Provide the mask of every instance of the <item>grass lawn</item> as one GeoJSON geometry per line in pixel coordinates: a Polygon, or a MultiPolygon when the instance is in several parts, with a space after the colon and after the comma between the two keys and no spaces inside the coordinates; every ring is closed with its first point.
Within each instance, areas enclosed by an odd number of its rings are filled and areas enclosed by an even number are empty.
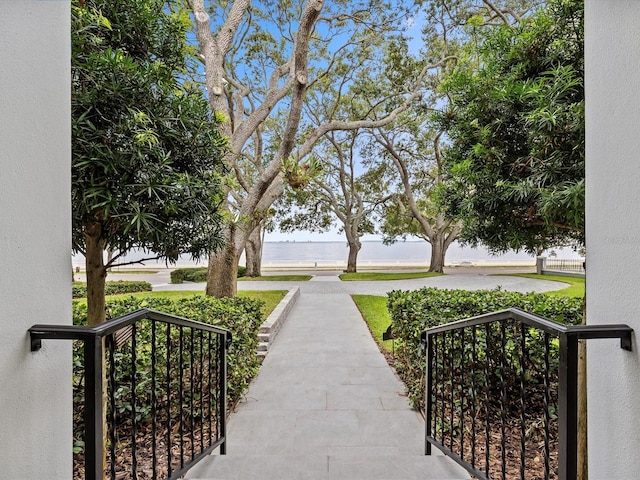
{"type": "Polygon", "coordinates": [[[160,271],[156,270],[149,270],[119,269],[116,268],[109,271],[110,274],[156,274],[160,271]]]}
{"type": "Polygon", "coordinates": [[[339,278],[344,281],[374,281],[397,280],[432,277],[442,275],[441,273],[431,272],[396,272],[392,273],[370,272],[364,272],[360,273],[346,273],[339,275],[339,278]]]}
{"type": "Polygon", "coordinates": [[[238,281],[308,281],[313,277],[310,275],[265,275],[267,276],[253,277],[242,277],[238,278],[238,281]]]}
{"type": "Polygon", "coordinates": [[[368,295],[359,295],[355,294],[351,296],[369,327],[375,340],[381,345],[384,350],[392,352],[392,340],[382,341],[383,332],[388,328],[391,323],[391,318],[386,306],[387,297],[368,295]]]}
{"type": "MultiPolygon", "coordinates": [[[[271,313],[288,292],[285,290],[272,290],[268,291],[242,291],[238,292],[238,296],[242,297],[246,297],[258,300],[262,300],[265,304],[263,311],[265,318],[271,313]]],[[[107,299],[133,296],[140,298],[164,298],[172,300],[176,300],[205,294],[200,291],[158,291],[156,292],[143,292],[106,296],[107,299]]],[[[77,299],[75,301],[86,302],[86,299],[77,299]]]]}
{"type": "MultiPolygon", "coordinates": [[[[108,271],[111,274],[157,274],[160,270],[146,270],[124,269],[120,269],[116,268],[108,271]]],[[[74,273],[79,274],[84,274],[87,272],[83,269],[79,271],[74,271],[74,273]]]]}
{"type": "Polygon", "coordinates": [[[535,279],[561,282],[571,285],[568,287],[560,290],[545,292],[545,294],[553,296],[567,296],[580,298],[584,297],[585,291],[585,278],[554,275],[523,274],[513,274],[510,276],[516,276],[535,279]]]}

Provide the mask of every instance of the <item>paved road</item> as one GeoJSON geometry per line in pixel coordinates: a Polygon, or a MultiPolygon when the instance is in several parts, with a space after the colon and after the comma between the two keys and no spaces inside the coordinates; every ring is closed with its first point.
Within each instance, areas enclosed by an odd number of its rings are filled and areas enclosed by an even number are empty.
{"type": "MultiPolygon", "coordinates": [[[[465,272],[427,278],[389,281],[356,281],[344,282],[339,280],[337,272],[328,272],[316,273],[312,280],[307,282],[255,281],[238,281],[238,290],[287,290],[295,286],[299,286],[302,294],[307,293],[315,293],[328,294],[335,293],[384,295],[391,290],[413,290],[425,287],[434,287],[446,289],[463,289],[467,290],[494,289],[498,287],[511,291],[528,292],[540,292],[558,290],[567,287],[564,283],[510,276],[471,272],[465,272]]],[[[152,283],[154,290],[203,290],[206,285],[199,283],[169,284],[163,277],[146,276],[145,280],[152,283]]]]}

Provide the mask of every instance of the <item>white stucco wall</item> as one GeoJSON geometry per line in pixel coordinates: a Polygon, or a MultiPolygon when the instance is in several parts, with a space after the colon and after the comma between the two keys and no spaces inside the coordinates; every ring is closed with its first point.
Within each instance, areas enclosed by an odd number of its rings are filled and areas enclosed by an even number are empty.
{"type": "Polygon", "coordinates": [[[69,85],[70,39],[70,0],[0,0],[0,477],[7,479],[68,479],[72,477],[71,439],[71,385],[70,342],[46,341],[41,352],[30,353],[27,329],[37,323],[71,323],[70,212],[70,102],[69,85]]]}
{"type": "MultiPolygon", "coordinates": [[[[636,0],[586,0],[586,95],[587,125],[587,306],[589,323],[627,323],[640,333],[640,22],[640,2],[636,0]]],[[[589,480],[626,480],[640,478],[640,346],[638,342],[640,335],[635,334],[632,354],[619,349],[616,341],[592,340],[588,344],[589,480]]]]}

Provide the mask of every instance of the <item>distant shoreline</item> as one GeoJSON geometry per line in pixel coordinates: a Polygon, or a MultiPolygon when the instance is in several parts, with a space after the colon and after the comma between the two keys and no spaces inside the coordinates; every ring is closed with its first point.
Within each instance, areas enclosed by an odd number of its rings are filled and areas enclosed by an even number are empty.
{"type": "MultiPolygon", "coordinates": [[[[342,270],[346,268],[348,250],[346,241],[284,241],[264,242],[262,267],[266,270],[282,270],[323,269],[342,270]]],[[[430,246],[427,242],[418,240],[409,240],[385,246],[381,241],[369,240],[362,242],[362,248],[358,256],[358,268],[367,269],[392,269],[427,268],[431,252],[430,246]]],[[[445,267],[535,267],[535,257],[529,254],[511,251],[497,256],[491,255],[486,248],[473,248],[455,243],[448,249],[445,261],[445,267]]],[[[123,267],[131,269],[159,269],[203,266],[207,266],[207,260],[203,259],[197,263],[187,256],[183,256],[173,266],[163,261],[147,261],[142,265],[137,263],[123,267]]],[[[140,251],[134,251],[119,260],[126,262],[134,262],[139,259],[151,256],[140,251]]],[[[559,258],[578,258],[577,253],[570,249],[555,249],[559,258]]],[[[78,266],[84,268],[84,256],[78,255],[71,258],[74,269],[78,266]]],[[[245,261],[243,256],[240,261],[240,265],[244,265],[245,261]]]]}

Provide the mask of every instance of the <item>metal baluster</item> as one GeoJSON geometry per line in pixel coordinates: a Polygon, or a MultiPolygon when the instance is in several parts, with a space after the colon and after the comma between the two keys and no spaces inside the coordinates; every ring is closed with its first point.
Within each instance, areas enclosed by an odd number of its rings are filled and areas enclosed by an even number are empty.
{"type": "Polygon", "coordinates": [[[219,348],[220,378],[219,385],[220,397],[219,406],[220,412],[219,416],[220,420],[220,436],[223,440],[220,446],[220,454],[225,456],[226,452],[227,441],[226,424],[226,377],[227,373],[226,366],[226,356],[227,352],[226,341],[226,335],[219,334],[219,348]]]}
{"type": "Polygon", "coordinates": [[[193,328],[191,328],[190,341],[190,413],[191,417],[190,424],[191,457],[192,461],[195,456],[194,421],[195,417],[194,413],[194,335],[195,333],[193,328]]]}
{"type": "Polygon", "coordinates": [[[465,329],[464,327],[460,329],[460,370],[460,415],[459,424],[460,446],[460,458],[464,461],[464,431],[465,401],[465,378],[464,374],[465,368],[465,329]]]}
{"type": "Polygon", "coordinates": [[[171,425],[171,349],[171,324],[167,323],[166,341],[167,345],[166,360],[166,378],[167,410],[167,455],[168,477],[171,477],[172,471],[171,444],[172,446],[171,435],[172,430],[171,425]]]}
{"type": "Polygon", "coordinates": [[[216,374],[215,396],[215,400],[216,434],[216,440],[220,439],[220,431],[221,427],[220,414],[220,404],[221,400],[220,391],[220,359],[219,350],[221,347],[222,339],[220,335],[216,335],[215,351],[216,361],[215,376],[216,374]]]}
{"type": "Polygon", "coordinates": [[[476,346],[477,336],[476,327],[475,325],[471,327],[472,329],[472,357],[471,380],[471,424],[471,464],[475,470],[476,466],[476,459],[475,455],[476,449],[476,429],[477,407],[476,403],[477,399],[476,394],[476,380],[475,382],[476,374],[477,352],[477,344],[476,346]]]}
{"type": "Polygon", "coordinates": [[[208,381],[207,385],[209,402],[208,400],[208,414],[209,436],[209,445],[213,444],[213,420],[212,416],[213,410],[213,400],[214,402],[212,387],[212,357],[213,359],[212,350],[212,333],[208,331],[208,381]]]}
{"type": "Polygon", "coordinates": [[[156,381],[157,357],[156,344],[157,340],[156,327],[156,321],[151,319],[151,383],[152,381],[151,393],[152,439],[152,479],[157,480],[157,441],[156,437],[157,433],[157,388],[156,381]]]}
{"type": "Polygon", "coordinates": [[[182,407],[183,405],[183,399],[184,365],[184,328],[180,325],[179,334],[179,381],[178,404],[178,419],[179,425],[180,447],[180,467],[184,468],[184,427],[182,407]]]}
{"type": "Polygon", "coordinates": [[[113,335],[108,343],[109,357],[109,371],[108,375],[109,387],[109,421],[110,425],[108,425],[109,439],[110,442],[109,449],[111,459],[110,462],[110,475],[112,480],[116,480],[116,434],[115,430],[116,426],[116,414],[115,395],[116,387],[114,358],[115,348],[115,341],[113,335]]]}
{"type": "Polygon", "coordinates": [[[500,321],[500,339],[501,347],[500,356],[501,354],[500,363],[501,377],[500,381],[501,389],[500,407],[501,449],[501,470],[502,480],[506,480],[506,419],[507,395],[505,378],[506,374],[506,331],[505,320],[500,321]]]}
{"type": "Polygon", "coordinates": [[[433,339],[428,335],[425,336],[426,346],[426,357],[425,398],[426,402],[425,407],[425,455],[431,455],[431,443],[428,438],[432,434],[431,430],[433,415],[433,397],[432,392],[434,387],[433,382],[434,375],[433,352],[433,339]]]}
{"type": "Polygon", "coordinates": [[[491,335],[490,332],[490,325],[485,323],[485,360],[484,371],[485,393],[485,475],[489,478],[490,464],[490,427],[489,423],[490,409],[490,399],[489,376],[490,368],[489,348],[491,335]]]}
{"type": "Polygon", "coordinates": [[[199,335],[200,352],[199,363],[199,387],[200,409],[200,453],[202,453],[206,447],[205,448],[204,425],[205,418],[204,403],[204,394],[203,390],[204,376],[203,349],[204,343],[204,334],[203,330],[200,330],[199,335]]]}
{"type": "Polygon", "coordinates": [[[550,480],[550,411],[550,381],[549,377],[550,365],[550,334],[546,333],[544,335],[544,410],[545,408],[544,417],[544,470],[545,480],[550,480]]]}
{"type": "Polygon", "coordinates": [[[442,445],[445,445],[445,434],[446,436],[445,427],[446,410],[445,407],[445,393],[446,371],[445,372],[446,364],[445,344],[446,342],[446,333],[440,333],[441,339],[440,344],[441,350],[442,374],[440,404],[441,418],[441,441],[442,445]]]}
{"type": "Polygon", "coordinates": [[[137,412],[137,406],[136,404],[137,400],[136,391],[137,383],[136,379],[137,375],[137,343],[136,339],[137,333],[136,323],[133,323],[131,327],[132,328],[131,349],[132,355],[131,394],[131,408],[132,436],[132,445],[131,449],[132,453],[132,474],[134,479],[137,478],[137,424],[136,420],[137,412]]]}
{"type": "Polygon", "coordinates": [[[438,392],[440,391],[439,376],[440,367],[439,362],[438,351],[439,341],[438,343],[439,334],[432,334],[431,337],[434,343],[433,348],[433,353],[434,357],[433,362],[434,377],[433,400],[433,420],[432,435],[434,439],[438,440],[437,433],[438,409],[438,392]]]}
{"type": "Polygon", "coordinates": [[[451,451],[453,451],[454,431],[454,393],[455,389],[454,380],[455,373],[454,372],[454,354],[455,350],[454,341],[454,331],[450,331],[450,337],[449,364],[450,392],[449,393],[450,399],[449,406],[450,410],[449,421],[449,435],[450,433],[449,442],[449,446],[451,451]]]}
{"type": "Polygon", "coordinates": [[[526,324],[520,324],[520,368],[521,372],[520,379],[520,404],[521,408],[520,415],[521,428],[520,435],[520,452],[521,456],[520,471],[520,476],[521,480],[525,480],[526,446],[526,363],[526,357],[527,353],[526,344],[526,324]]]}

